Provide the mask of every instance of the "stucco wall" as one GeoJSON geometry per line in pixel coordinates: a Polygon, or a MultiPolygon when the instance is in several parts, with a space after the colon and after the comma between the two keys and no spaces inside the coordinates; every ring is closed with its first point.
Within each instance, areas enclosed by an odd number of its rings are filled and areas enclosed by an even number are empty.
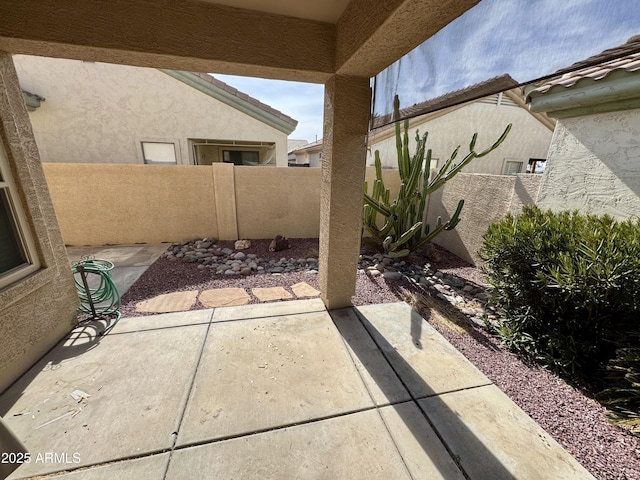
{"type": "MultiPolygon", "coordinates": [[[[457,146],[461,144],[458,161],[468,153],[469,143],[474,133],[478,131],[477,151],[489,147],[500,135],[509,123],[514,124],[507,138],[499,148],[485,157],[473,160],[463,171],[467,173],[484,173],[498,175],[502,174],[505,160],[510,160],[523,162],[523,173],[529,158],[546,158],[553,133],[522,108],[514,106],[500,106],[476,102],[422,123],[418,121],[409,129],[410,153],[415,153],[415,132],[417,128],[422,135],[425,131],[429,132],[427,147],[432,149],[432,157],[439,159],[439,166],[443,165],[457,146]]],[[[371,155],[367,164],[373,164],[373,152],[379,150],[383,166],[397,168],[397,156],[395,142],[395,135],[372,133],[369,142],[371,155]]]]}
{"type": "Polygon", "coordinates": [[[287,135],[183,83],[156,69],[30,56],[16,55],[14,60],[22,88],[46,98],[39,108],[30,114],[33,129],[43,162],[75,163],[143,163],[140,141],[175,142],[178,164],[191,164],[188,139],[203,139],[263,142],[276,142],[276,162],[278,166],[287,166],[287,135]]]}
{"type": "Polygon", "coordinates": [[[432,225],[436,225],[437,217],[441,215],[443,223],[450,219],[455,210],[460,199],[464,199],[465,203],[460,216],[461,220],[455,229],[444,232],[433,241],[473,264],[482,263],[477,253],[482,244],[482,238],[491,224],[502,219],[509,211],[513,214],[519,214],[523,205],[535,203],[537,193],[541,180],[541,175],[522,174],[515,176],[503,176],[480,174],[467,174],[461,173],[431,195],[426,221],[432,225]]]}
{"type": "Polygon", "coordinates": [[[261,169],[261,167],[239,167],[235,169],[235,184],[238,232],[240,238],[269,238],[279,234],[289,237],[306,238],[317,238],[319,234],[320,192],[320,170],[304,168],[276,169],[261,169]]]}
{"type": "MultiPolygon", "coordinates": [[[[222,164],[210,166],[95,165],[85,164],[45,164],[44,168],[65,243],[71,245],[94,245],[185,241],[196,238],[211,237],[225,239],[250,238],[269,238],[279,234],[294,238],[318,237],[319,229],[321,170],[308,168],[270,169],[222,164]]],[[[518,214],[523,205],[535,203],[542,175],[499,176],[475,174],[459,174],[454,179],[432,195],[427,218],[433,225],[440,214],[445,222],[455,210],[459,198],[466,201],[458,227],[437,237],[436,242],[473,264],[478,261],[476,252],[489,225],[503,217],[507,211],[518,214]]],[[[383,170],[383,179],[393,199],[397,194],[400,183],[397,170],[383,170]]],[[[375,168],[367,167],[366,178],[370,186],[375,176],[375,168]]]]}
{"type": "Polygon", "coordinates": [[[78,301],[68,260],[40,162],[37,149],[10,55],[0,52],[0,140],[3,144],[27,219],[27,226],[34,240],[41,265],[40,270],[26,278],[0,290],[0,392],[6,388],[63,337],[74,325],[78,301]]]}
{"type": "Polygon", "coordinates": [[[640,109],[626,111],[598,114],[559,120],[556,127],[538,200],[540,207],[555,210],[578,209],[585,213],[603,214],[607,213],[619,219],[640,216],[640,109]]]}
{"type": "Polygon", "coordinates": [[[92,164],[66,164],[51,163],[43,165],[64,240],[67,245],[87,245],[147,243],[179,241],[218,236],[215,192],[213,186],[213,170],[211,166],[112,165],[92,164]]]}
{"type": "Polygon", "coordinates": [[[65,243],[69,245],[89,245],[167,242],[182,241],[206,237],[225,239],[250,238],[268,238],[279,234],[295,238],[319,236],[320,186],[320,169],[276,169],[218,164],[210,166],[103,165],[85,164],[58,164],[48,163],[44,168],[65,243]]]}

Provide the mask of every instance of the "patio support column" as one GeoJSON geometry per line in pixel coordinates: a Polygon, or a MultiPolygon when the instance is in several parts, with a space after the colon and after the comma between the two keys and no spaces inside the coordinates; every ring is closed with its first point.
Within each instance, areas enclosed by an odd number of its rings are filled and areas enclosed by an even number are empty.
{"type": "Polygon", "coordinates": [[[363,200],[363,189],[366,161],[366,137],[368,130],[370,110],[370,93],[369,78],[335,75],[325,85],[324,124],[322,163],[320,229],[319,281],[323,303],[329,309],[343,308],[351,305],[351,298],[354,294],[361,233],[363,200]]]}

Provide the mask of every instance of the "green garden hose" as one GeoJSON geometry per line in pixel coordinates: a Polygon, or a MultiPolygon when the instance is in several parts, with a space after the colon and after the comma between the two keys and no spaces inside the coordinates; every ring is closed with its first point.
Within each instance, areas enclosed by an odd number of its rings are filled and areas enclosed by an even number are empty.
{"type": "Polygon", "coordinates": [[[111,277],[111,271],[114,267],[113,263],[107,260],[90,258],[74,263],[71,267],[81,305],[77,310],[81,313],[91,315],[91,320],[114,319],[100,335],[108,333],[122,316],[119,310],[121,304],[119,293],[111,277]],[[89,284],[96,284],[96,280],[98,285],[94,287],[89,284]]]}

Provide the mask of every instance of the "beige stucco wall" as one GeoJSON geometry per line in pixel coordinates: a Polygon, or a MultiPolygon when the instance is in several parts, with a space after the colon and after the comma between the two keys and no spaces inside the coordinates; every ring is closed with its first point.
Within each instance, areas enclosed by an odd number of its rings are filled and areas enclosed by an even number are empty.
{"type": "Polygon", "coordinates": [[[317,238],[319,234],[320,196],[320,170],[307,168],[271,169],[264,169],[260,167],[238,167],[234,169],[238,232],[239,238],[271,238],[278,234],[295,238],[317,238]]]}
{"type": "Polygon", "coordinates": [[[64,240],[67,245],[90,245],[171,242],[218,236],[215,192],[213,186],[213,168],[209,166],[110,165],[96,164],[67,164],[49,163],[43,165],[64,240]]]}
{"type": "Polygon", "coordinates": [[[0,138],[5,150],[27,219],[28,228],[34,240],[41,265],[40,270],[26,278],[0,290],[0,393],[6,388],[63,337],[75,323],[78,301],[68,260],[40,162],[37,149],[10,55],[0,52],[0,138]]]}
{"type": "MultiPolygon", "coordinates": [[[[318,237],[319,231],[321,170],[308,168],[266,169],[259,167],[236,167],[226,164],[207,166],[98,165],[86,164],[45,164],[44,169],[65,243],[71,245],[89,245],[167,242],[181,241],[207,237],[226,239],[249,238],[271,238],[278,234],[293,238],[318,237]]],[[[518,214],[523,205],[535,203],[542,175],[502,176],[461,173],[432,195],[426,220],[434,225],[439,214],[445,222],[455,210],[459,199],[466,199],[460,223],[455,230],[443,233],[434,241],[468,261],[476,264],[479,259],[476,253],[488,226],[503,217],[508,211],[518,214]]],[[[397,196],[400,183],[397,170],[383,170],[383,179],[392,199],[397,196]]],[[[370,186],[375,176],[375,169],[367,166],[365,176],[370,186]]]]}
{"type": "MultiPolygon", "coordinates": [[[[477,102],[469,104],[438,117],[422,123],[416,120],[409,133],[411,155],[415,152],[415,133],[417,128],[421,134],[428,131],[427,148],[432,148],[432,157],[439,160],[439,166],[443,165],[457,146],[462,145],[456,161],[461,160],[468,152],[469,143],[474,133],[478,131],[477,151],[487,148],[498,138],[508,124],[512,122],[513,126],[507,138],[499,148],[485,157],[473,160],[463,171],[467,173],[483,173],[499,175],[503,173],[503,167],[506,160],[523,162],[523,174],[529,158],[546,158],[552,136],[552,132],[521,107],[506,105],[500,106],[477,102]]],[[[369,139],[370,153],[368,164],[373,165],[373,152],[379,150],[383,166],[397,168],[397,156],[395,142],[395,135],[373,131],[369,139]]]]}
{"type": "Polygon", "coordinates": [[[519,214],[523,205],[535,203],[542,175],[521,174],[516,176],[510,176],[460,173],[443,187],[432,194],[426,219],[433,227],[436,223],[438,215],[442,217],[443,223],[450,219],[455,210],[460,199],[464,199],[465,203],[460,216],[461,220],[455,229],[444,232],[435,238],[434,242],[473,264],[479,264],[481,261],[477,253],[482,244],[482,238],[491,224],[502,219],[509,211],[513,214],[519,214]]]}
{"type": "Polygon", "coordinates": [[[277,169],[217,164],[210,166],[105,165],[91,164],[49,164],[43,165],[64,240],[67,245],[89,245],[143,243],[185,241],[196,238],[213,237],[227,240],[241,238],[269,238],[279,234],[295,238],[319,236],[320,186],[320,170],[303,168],[277,169]]]}
{"type": "Polygon", "coordinates": [[[287,135],[183,83],[156,69],[30,56],[16,55],[14,60],[22,88],[46,98],[37,110],[29,114],[43,162],[74,163],[143,163],[140,141],[176,142],[177,164],[193,164],[188,139],[203,139],[263,142],[274,142],[276,146],[276,165],[287,166],[287,135]]]}
{"type": "Polygon", "coordinates": [[[553,210],[578,209],[585,213],[602,214],[607,213],[619,219],[640,216],[640,109],[626,111],[598,114],[558,120],[538,200],[540,208],[549,208],[553,210]]]}

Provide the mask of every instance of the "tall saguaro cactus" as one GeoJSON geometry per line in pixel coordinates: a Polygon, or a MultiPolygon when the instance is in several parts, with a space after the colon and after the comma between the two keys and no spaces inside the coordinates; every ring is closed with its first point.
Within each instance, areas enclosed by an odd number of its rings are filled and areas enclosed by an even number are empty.
{"type": "MultiPolygon", "coordinates": [[[[497,148],[506,138],[511,128],[510,123],[495,143],[481,152],[475,152],[477,133],[473,135],[469,147],[469,153],[458,163],[453,163],[459,153],[459,145],[434,177],[430,180],[431,149],[425,150],[428,133],[421,136],[416,130],[416,151],[412,157],[409,153],[408,120],[404,120],[404,135],[401,134],[400,122],[395,123],[398,170],[401,181],[398,197],[390,202],[390,192],[384,185],[379,151],[375,151],[375,165],[376,175],[370,195],[366,181],[364,188],[364,201],[363,220],[364,228],[380,242],[385,253],[395,257],[405,256],[429,242],[443,231],[454,229],[460,220],[459,216],[465,201],[460,200],[451,219],[443,224],[440,216],[433,231],[429,224],[422,225],[428,196],[454,177],[460,170],[474,159],[485,156],[497,148]],[[384,223],[382,227],[378,229],[377,214],[383,215],[384,223]]],[[[394,99],[394,113],[399,113],[399,101],[397,95],[394,99]]]]}

